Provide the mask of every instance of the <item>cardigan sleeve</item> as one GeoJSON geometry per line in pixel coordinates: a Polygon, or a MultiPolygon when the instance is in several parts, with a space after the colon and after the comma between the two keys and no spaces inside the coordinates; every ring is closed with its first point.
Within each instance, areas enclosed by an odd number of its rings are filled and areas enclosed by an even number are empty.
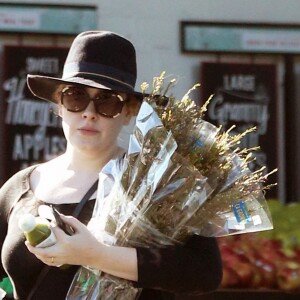
{"type": "MultiPolygon", "coordinates": [[[[8,198],[10,198],[11,188],[13,185],[13,181],[15,181],[11,179],[8,181],[1,187],[0,192],[0,249],[2,250],[3,245],[7,232],[7,218],[9,210],[9,202],[8,198]]],[[[6,275],[6,274],[3,268],[2,260],[0,260],[0,282],[6,275]]]]}
{"type": "Polygon", "coordinates": [[[187,242],[184,246],[170,246],[162,248],[137,248],[138,266],[138,281],[136,287],[165,290],[175,293],[185,293],[194,294],[208,292],[218,288],[222,279],[222,264],[221,257],[217,242],[215,238],[198,236],[194,235],[187,242]]]}
{"type": "MultiPolygon", "coordinates": [[[[23,170],[18,172],[6,181],[3,185],[0,190],[0,251],[2,250],[3,244],[6,237],[7,232],[8,220],[11,208],[14,204],[22,195],[24,193],[29,189],[28,182],[28,177],[35,166],[29,167],[23,170]]],[[[3,268],[3,264],[0,258],[0,280],[7,276],[3,268]]]]}
{"type": "MultiPolygon", "coordinates": [[[[15,190],[16,189],[18,189],[18,183],[15,179],[15,176],[13,176],[1,187],[0,192],[0,248],[2,252],[2,250],[4,241],[6,237],[7,231],[7,227],[8,225],[7,220],[9,213],[11,201],[14,197],[15,190]]],[[[0,270],[0,281],[4,276],[5,278],[6,274],[3,268],[2,260],[1,259],[0,270]]]]}

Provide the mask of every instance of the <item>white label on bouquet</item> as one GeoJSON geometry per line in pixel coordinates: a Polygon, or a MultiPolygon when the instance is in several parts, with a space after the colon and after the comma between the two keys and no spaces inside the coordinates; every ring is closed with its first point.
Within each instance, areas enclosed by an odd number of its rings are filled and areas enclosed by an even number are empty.
{"type": "Polygon", "coordinates": [[[253,225],[256,226],[262,224],[262,221],[259,215],[254,215],[256,216],[252,216],[253,225]]]}
{"type": "Polygon", "coordinates": [[[51,230],[51,233],[47,239],[46,239],[42,242],[35,246],[38,248],[43,248],[51,246],[55,244],[56,243],[56,239],[54,234],[51,230]]]}

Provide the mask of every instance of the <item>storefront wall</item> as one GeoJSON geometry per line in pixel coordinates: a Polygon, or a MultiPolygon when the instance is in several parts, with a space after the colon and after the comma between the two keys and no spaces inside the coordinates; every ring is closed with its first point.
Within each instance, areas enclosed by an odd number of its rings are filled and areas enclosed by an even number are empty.
{"type": "MultiPolygon", "coordinates": [[[[178,82],[174,89],[174,94],[178,97],[183,96],[187,90],[197,82],[201,81],[201,62],[221,62],[259,64],[276,64],[276,86],[277,100],[273,104],[277,106],[278,116],[277,129],[270,130],[270,134],[275,134],[278,157],[278,164],[279,170],[278,174],[279,190],[278,197],[284,202],[286,198],[286,150],[284,145],[286,140],[285,125],[285,98],[286,94],[284,85],[285,75],[285,59],[283,55],[238,54],[212,53],[193,54],[181,53],[180,21],[223,22],[285,24],[298,24],[299,20],[300,2],[296,0],[283,1],[279,0],[209,0],[188,0],[184,1],[174,0],[157,1],[121,0],[108,1],[100,0],[89,1],[83,0],[65,0],[63,5],[89,5],[97,7],[98,29],[114,31],[130,39],[136,45],[138,65],[138,80],[136,86],[138,90],[140,85],[144,81],[151,83],[153,77],[164,71],[171,77],[176,77],[178,82]]],[[[4,44],[24,45],[69,46],[73,36],[66,36],[15,34],[0,33],[0,52],[4,44]]],[[[16,1],[8,0],[0,3],[45,4],[61,5],[61,1],[16,1]]],[[[204,101],[201,97],[201,87],[199,92],[194,95],[196,101],[200,103],[204,101]]],[[[294,71],[298,74],[299,65],[298,60],[294,71]]],[[[300,97],[297,89],[295,101],[300,97]]],[[[297,201],[298,196],[299,192],[292,200],[297,201]]],[[[299,142],[299,131],[295,139],[299,142]]],[[[300,169],[297,163],[296,168],[300,169]]]]}
{"type": "MultiPolygon", "coordinates": [[[[149,1],[131,0],[116,0],[112,1],[102,0],[64,0],[63,5],[95,5],[98,9],[98,29],[115,31],[129,38],[136,45],[138,58],[138,88],[143,81],[151,81],[154,75],[158,74],[163,70],[178,77],[180,81],[175,90],[180,97],[198,79],[200,55],[183,55],[180,50],[180,41],[179,22],[191,20],[213,22],[238,22],[247,23],[251,22],[266,23],[298,23],[299,19],[300,2],[296,0],[288,0],[284,2],[277,0],[209,0],[188,0],[184,1],[176,0],[166,0],[162,1],[156,0],[149,1]]],[[[36,1],[8,0],[0,3],[9,3],[62,4],[62,2],[55,0],[36,1]]]]}

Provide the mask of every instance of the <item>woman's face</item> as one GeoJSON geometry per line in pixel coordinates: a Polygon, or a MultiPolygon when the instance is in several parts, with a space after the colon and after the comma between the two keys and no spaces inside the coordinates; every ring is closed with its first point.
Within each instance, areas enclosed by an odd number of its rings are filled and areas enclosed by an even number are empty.
{"type": "MultiPolygon", "coordinates": [[[[117,137],[123,125],[127,124],[131,117],[125,104],[120,114],[114,118],[108,118],[103,116],[96,112],[93,101],[90,101],[87,107],[82,112],[70,112],[60,103],[59,109],[59,113],[62,118],[62,122],[64,133],[67,139],[68,147],[72,147],[77,150],[87,152],[93,154],[105,154],[114,153],[117,148],[117,137]]],[[[95,88],[83,88],[88,94],[91,99],[93,99],[102,91],[95,88]]],[[[124,94],[119,94],[125,99],[126,95],[124,94]]]]}

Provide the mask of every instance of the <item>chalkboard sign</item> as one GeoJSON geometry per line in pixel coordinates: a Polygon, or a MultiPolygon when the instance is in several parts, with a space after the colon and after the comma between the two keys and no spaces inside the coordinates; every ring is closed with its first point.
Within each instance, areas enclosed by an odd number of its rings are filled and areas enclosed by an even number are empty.
{"type": "MultiPolygon", "coordinates": [[[[243,138],[240,148],[249,148],[260,146],[259,150],[254,152],[255,156],[255,160],[250,166],[252,170],[257,170],[264,166],[267,166],[266,173],[278,167],[278,149],[277,144],[278,142],[276,86],[276,65],[267,65],[228,63],[203,63],[201,67],[201,87],[202,94],[201,98],[204,102],[210,95],[214,94],[205,116],[206,119],[217,126],[221,125],[225,131],[233,125],[237,126],[231,133],[240,133],[252,127],[256,126],[256,131],[250,133],[243,138]]],[[[277,189],[273,188],[268,194],[269,197],[277,197],[277,189]]],[[[271,175],[269,183],[278,182],[277,175],[271,175]]]]}
{"type": "Polygon", "coordinates": [[[64,48],[46,47],[10,46],[4,46],[4,73],[2,85],[3,96],[2,99],[3,124],[4,128],[1,146],[3,155],[1,165],[4,169],[4,181],[16,172],[30,165],[46,161],[60,154],[65,150],[66,144],[62,130],[60,118],[55,113],[56,107],[51,102],[40,100],[33,96],[28,89],[26,82],[26,78],[27,74],[37,74],[56,77],[61,77],[63,64],[67,55],[68,49],[64,48]]]}

